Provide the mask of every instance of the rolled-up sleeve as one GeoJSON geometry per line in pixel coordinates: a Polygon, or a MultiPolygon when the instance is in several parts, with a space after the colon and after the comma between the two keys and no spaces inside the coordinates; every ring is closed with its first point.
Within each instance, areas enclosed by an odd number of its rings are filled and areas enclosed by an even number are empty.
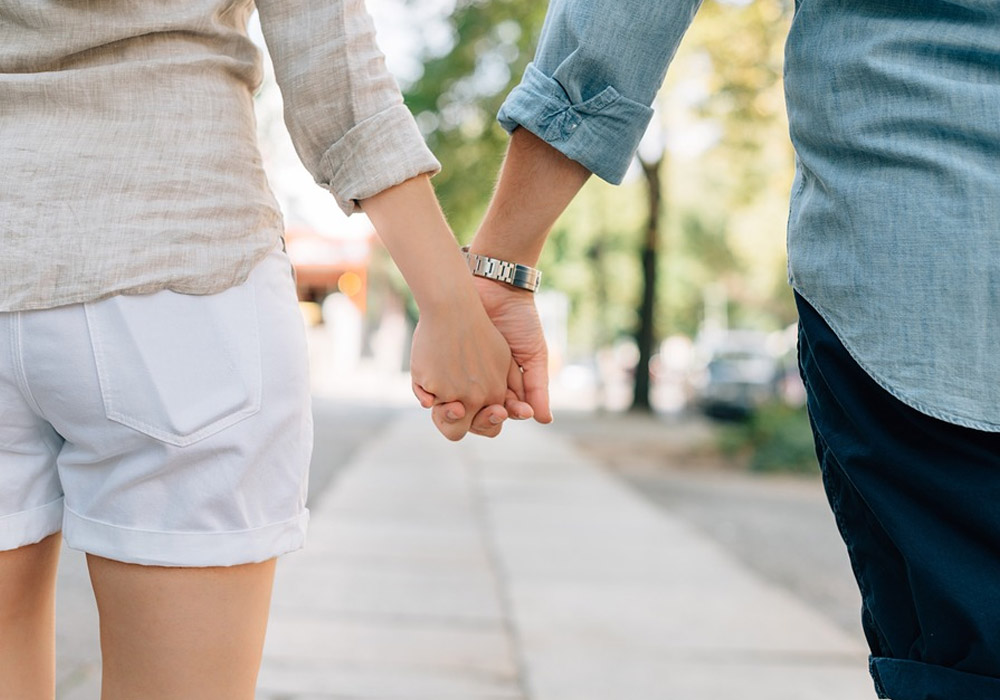
{"type": "Polygon", "coordinates": [[[256,0],[264,35],[284,102],[285,119],[298,155],[315,180],[333,194],[341,208],[350,215],[360,201],[417,175],[437,173],[441,166],[427,147],[376,44],[374,26],[362,0],[256,0]]]}
{"type": "Polygon", "coordinates": [[[653,114],[650,106],[662,82],[668,65],[702,0],[551,0],[534,60],[528,67],[520,84],[508,95],[497,117],[508,133],[519,127],[525,128],[606,181],[620,184],[653,114]]]}

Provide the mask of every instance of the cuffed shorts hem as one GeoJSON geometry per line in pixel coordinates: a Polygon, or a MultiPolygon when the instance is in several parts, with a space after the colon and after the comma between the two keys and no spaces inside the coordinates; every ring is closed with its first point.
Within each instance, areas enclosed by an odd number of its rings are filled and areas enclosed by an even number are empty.
{"type": "Polygon", "coordinates": [[[880,697],[895,700],[953,700],[957,698],[1000,698],[1000,679],[956,670],[951,668],[915,661],[881,657],[871,657],[870,668],[880,697]]]}
{"type": "Polygon", "coordinates": [[[62,497],[38,507],[25,511],[11,514],[0,519],[0,551],[12,550],[38,542],[47,537],[60,531],[62,524],[64,499],[62,497]]]}
{"type": "Polygon", "coordinates": [[[306,509],[293,519],[256,528],[236,531],[212,532],[165,532],[125,528],[87,518],[66,508],[63,525],[63,537],[68,547],[105,558],[126,563],[156,566],[179,567],[202,567],[231,566],[264,561],[303,548],[310,511],[306,509]]]}

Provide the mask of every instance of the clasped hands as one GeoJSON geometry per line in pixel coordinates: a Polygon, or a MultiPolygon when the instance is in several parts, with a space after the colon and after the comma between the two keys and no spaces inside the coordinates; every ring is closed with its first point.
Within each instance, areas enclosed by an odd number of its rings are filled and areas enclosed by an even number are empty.
{"type": "Polygon", "coordinates": [[[455,298],[437,308],[423,309],[413,339],[411,370],[413,391],[422,406],[431,410],[432,420],[439,431],[450,440],[460,440],[468,433],[489,437],[498,436],[505,420],[534,418],[543,424],[553,420],[549,405],[547,349],[532,293],[498,282],[476,277],[471,279],[478,296],[463,293],[467,285],[457,285],[455,298]]]}

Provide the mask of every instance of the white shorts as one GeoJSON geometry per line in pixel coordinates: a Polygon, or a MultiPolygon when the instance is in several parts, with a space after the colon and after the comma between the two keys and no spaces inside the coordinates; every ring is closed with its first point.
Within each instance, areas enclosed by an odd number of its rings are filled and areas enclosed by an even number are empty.
{"type": "Polygon", "coordinates": [[[312,437],[305,335],[288,258],[279,248],[259,264],[244,284],[211,296],[191,296],[165,291],[143,296],[127,296],[39,311],[0,313],[0,551],[34,543],[61,529],[68,546],[122,562],[171,566],[220,566],[262,561],[302,547],[308,515],[305,502],[312,437]]]}

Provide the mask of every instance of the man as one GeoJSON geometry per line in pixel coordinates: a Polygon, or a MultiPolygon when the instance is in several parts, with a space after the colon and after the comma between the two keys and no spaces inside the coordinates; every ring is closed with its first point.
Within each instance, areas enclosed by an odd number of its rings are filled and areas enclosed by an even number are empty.
{"type": "MultiPolygon", "coordinates": [[[[871,650],[871,670],[879,696],[903,700],[1000,698],[1000,394],[1000,331],[995,304],[1000,296],[1000,4],[992,0],[798,0],[786,51],[786,96],[797,167],[788,228],[789,276],[800,310],[800,359],[824,482],[863,596],[862,622],[871,650]]],[[[671,58],[698,5],[698,0],[553,0],[534,61],[499,113],[500,122],[513,136],[492,204],[471,248],[472,253],[533,267],[552,224],[592,172],[616,184],[622,179],[652,112],[649,108],[671,58]]],[[[484,304],[524,371],[526,398],[541,422],[550,421],[544,342],[530,292],[477,277],[484,304]]]]}

